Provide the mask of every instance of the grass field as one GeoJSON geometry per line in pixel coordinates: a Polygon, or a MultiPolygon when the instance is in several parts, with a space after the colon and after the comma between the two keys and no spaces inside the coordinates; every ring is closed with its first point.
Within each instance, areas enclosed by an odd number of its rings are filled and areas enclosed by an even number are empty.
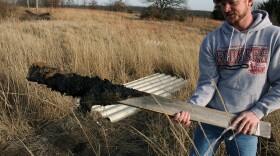
{"type": "MultiPolygon", "coordinates": [[[[208,32],[220,26],[221,22],[199,18],[189,19],[185,22],[140,20],[138,15],[94,10],[70,9],[51,9],[53,19],[49,21],[21,21],[16,18],[24,11],[20,10],[14,18],[0,21],[0,130],[0,150],[3,155],[129,155],[188,155],[189,150],[192,143],[193,128],[194,124],[189,127],[184,127],[172,121],[164,115],[143,111],[126,119],[112,124],[101,118],[98,113],[94,113],[89,116],[85,117],[75,111],[76,107],[74,99],[52,91],[44,86],[27,81],[26,77],[29,66],[35,62],[45,62],[53,66],[58,67],[67,72],[75,72],[82,75],[93,76],[99,76],[110,80],[114,83],[121,84],[158,72],[175,75],[190,80],[183,90],[173,96],[178,99],[186,100],[190,97],[194,90],[198,76],[198,65],[197,61],[200,44],[208,32]]],[[[272,123],[272,140],[260,139],[258,155],[272,155],[280,152],[279,117],[279,112],[275,112],[263,119],[272,123]]],[[[217,155],[225,155],[224,145],[222,145],[217,155]]]]}

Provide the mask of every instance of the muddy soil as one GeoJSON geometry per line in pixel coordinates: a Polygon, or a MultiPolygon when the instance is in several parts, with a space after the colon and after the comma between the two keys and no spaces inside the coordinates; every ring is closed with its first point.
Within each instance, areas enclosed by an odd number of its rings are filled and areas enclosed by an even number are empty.
{"type": "Polygon", "coordinates": [[[150,94],[144,92],[124,87],[126,86],[111,83],[110,81],[106,79],[102,80],[100,77],[96,76],[94,77],[82,76],[75,73],[65,73],[57,68],[51,67],[44,63],[33,63],[29,69],[27,77],[28,81],[36,82],[40,84],[43,84],[55,91],[57,91],[64,95],[69,95],[73,97],[80,97],[80,110],[85,113],[90,112],[92,105],[107,105],[114,104],[118,103],[118,101],[127,99],[133,97],[137,97],[146,96],[150,94]]]}

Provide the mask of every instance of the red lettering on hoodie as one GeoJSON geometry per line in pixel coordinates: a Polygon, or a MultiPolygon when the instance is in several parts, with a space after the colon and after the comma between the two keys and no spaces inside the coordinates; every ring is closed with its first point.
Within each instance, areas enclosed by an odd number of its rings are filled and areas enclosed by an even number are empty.
{"type": "Polygon", "coordinates": [[[268,62],[267,61],[268,53],[268,49],[269,48],[265,47],[261,49],[260,57],[259,62],[264,63],[268,62]]]}
{"type": "MultiPolygon", "coordinates": [[[[217,64],[223,69],[230,70],[234,69],[230,66],[234,66],[244,64],[248,64],[249,68],[249,72],[252,74],[262,74],[264,73],[267,66],[268,53],[269,51],[267,47],[259,47],[255,46],[257,47],[252,47],[244,49],[242,48],[233,48],[228,50],[230,51],[224,50],[218,50],[216,54],[217,64]]],[[[236,69],[241,69],[239,68],[233,68],[236,69]]]]}

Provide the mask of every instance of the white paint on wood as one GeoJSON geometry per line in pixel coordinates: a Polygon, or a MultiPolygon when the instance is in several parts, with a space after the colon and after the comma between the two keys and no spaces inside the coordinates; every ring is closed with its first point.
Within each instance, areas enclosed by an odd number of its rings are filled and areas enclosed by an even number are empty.
{"type": "MultiPolygon", "coordinates": [[[[183,110],[185,110],[189,112],[191,116],[191,120],[208,124],[213,125],[220,127],[227,128],[231,125],[231,122],[238,116],[236,115],[221,111],[208,108],[184,102],[178,100],[170,99],[154,95],[150,96],[148,96],[136,98],[132,98],[121,101],[119,102],[130,106],[132,106],[160,113],[166,114],[172,116],[177,113],[183,110]]],[[[254,135],[270,138],[271,128],[271,124],[267,122],[260,121],[259,125],[255,128],[254,135]]]]}
{"type": "MultiPolygon", "coordinates": [[[[173,77],[172,76],[158,73],[152,75],[138,79],[131,82],[124,84],[126,87],[131,88],[153,94],[165,97],[169,96],[173,93],[180,90],[183,86],[184,87],[187,81],[181,78],[173,77]]],[[[120,104],[117,104],[113,105],[103,106],[97,105],[93,106],[91,112],[96,111],[101,113],[102,117],[107,118],[112,122],[116,122],[127,117],[132,115],[138,112],[140,110],[137,108],[128,106],[120,104]]]]}

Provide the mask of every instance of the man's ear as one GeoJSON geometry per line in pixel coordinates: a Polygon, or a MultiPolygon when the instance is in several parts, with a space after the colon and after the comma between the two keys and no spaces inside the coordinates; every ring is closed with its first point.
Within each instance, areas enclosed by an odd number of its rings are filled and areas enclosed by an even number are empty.
{"type": "Polygon", "coordinates": [[[255,0],[248,0],[248,6],[253,6],[253,1],[255,0]]]}

